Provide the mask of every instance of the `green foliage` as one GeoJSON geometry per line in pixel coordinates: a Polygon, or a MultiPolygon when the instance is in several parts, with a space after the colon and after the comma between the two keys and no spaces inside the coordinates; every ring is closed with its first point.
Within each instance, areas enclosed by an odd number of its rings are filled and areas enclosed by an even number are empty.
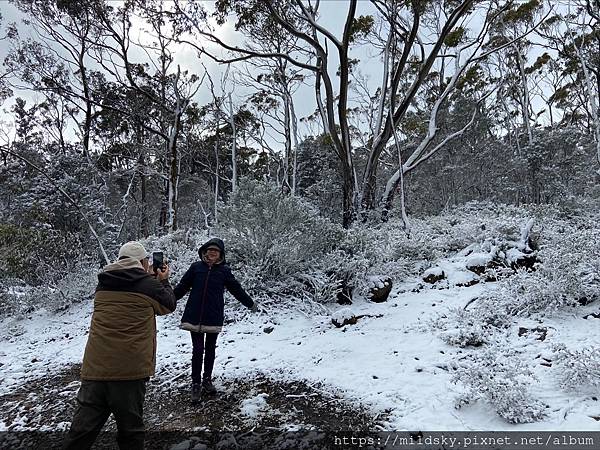
{"type": "Polygon", "coordinates": [[[444,43],[446,46],[451,48],[456,47],[461,43],[466,31],[465,27],[458,27],[453,30],[448,34],[444,40],[444,43]]]}
{"type": "Polygon", "coordinates": [[[372,30],[375,23],[375,18],[371,15],[361,16],[353,18],[350,31],[349,42],[352,43],[357,41],[367,36],[372,30]]]}
{"type": "Polygon", "coordinates": [[[73,233],[64,233],[42,228],[25,228],[5,223],[0,225],[0,265],[0,283],[5,283],[11,280],[17,279],[29,284],[38,285],[60,278],[64,272],[82,257],[83,249],[78,236],[73,233]]]}
{"type": "Polygon", "coordinates": [[[532,66],[525,68],[525,73],[529,74],[540,70],[545,66],[549,63],[548,62],[552,60],[552,58],[546,51],[544,54],[540,55],[532,66]]]}
{"type": "Polygon", "coordinates": [[[339,160],[335,154],[330,135],[323,135],[315,138],[309,138],[299,144],[298,149],[298,173],[297,182],[299,194],[306,199],[319,210],[320,214],[337,223],[341,222],[341,203],[340,194],[342,190],[339,160]]]}
{"type": "Polygon", "coordinates": [[[483,69],[480,64],[476,64],[468,67],[468,68],[459,79],[456,86],[457,90],[461,91],[464,95],[468,95],[481,89],[485,86],[486,80],[484,74],[483,69]]]}
{"type": "Polygon", "coordinates": [[[539,0],[530,0],[526,2],[516,2],[517,7],[509,10],[503,15],[503,20],[508,23],[513,23],[515,24],[523,22],[532,22],[536,14],[540,9],[543,3],[539,0]]]}

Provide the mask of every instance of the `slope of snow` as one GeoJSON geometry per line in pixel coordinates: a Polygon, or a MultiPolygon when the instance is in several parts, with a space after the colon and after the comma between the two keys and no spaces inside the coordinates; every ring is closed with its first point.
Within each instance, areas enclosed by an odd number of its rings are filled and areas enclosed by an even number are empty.
{"type": "MultiPolygon", "coordinates": [[[[227,325],[219,337],[215,370],[217,388],[221,377],[250,378],[259,372],[280,380],[305,380],[324,392],[340,391],[349,399],[368,406],[373,412],[387,418],[383,428],[390,430],[598,430],[598,423],[591,416],[598,412],[598,404],[585,395],[561,391],[556,382],[556,368],[540,364],[552,356],[552,344],[560,342],[571,348],[600,344],[599,319],[582,319],[586,313],[597,311],[598,305],[592,305],[544,319],[543,326],[549,329],[546,341],[536,340],[534,333],[518,337],[518,327],[540,327],[539,321],[522,319],[510,329],[511,344],[531,366],[539,381],[531,386],[531,393],[548,405],[547,419],[537,423],[512,425],[501,419],[490,406],[480,402],[456,411],[453,400],[463,389],[451,382],[453,361],[478,349],[450,347],[426,326],[428,321],[449,308],[463,306],[493,284],[410,291],[413,283],[395,287],[386,303],[355,302],[351,307],[358,320],[357,324],[336,328],[331,321],[333,316],[346,315],[341,306],[331,305],[331,314],[308,317],[259,313],[247,315],[243,321],[227,325]]],[[[66,366],[81,361],[91,315],[91,302],[56,315],[41,311],[20,320],[6,319],[0,323],[3,344],[0,348],[0,394],[5,394],[28,379],[53,375],[66,366]]],[[[189,377],[191,353],[190,334],[176,328],[186,301],[181,301],[175,314],[158,318],[158,367],[169,367],[169,379],[189,377]],[[184,373],[173,373],[172,367],[185,367],[184,373]]],[[[260,412],[259,395],[240,404],[242,413],[251,416],[260,412]]]]}

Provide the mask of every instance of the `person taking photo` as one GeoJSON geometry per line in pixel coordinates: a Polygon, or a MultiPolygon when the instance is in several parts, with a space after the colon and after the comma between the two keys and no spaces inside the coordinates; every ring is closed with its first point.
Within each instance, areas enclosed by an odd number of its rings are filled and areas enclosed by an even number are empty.
{"type": "Polygon", "coordinates": [[[117,261],[104,267],[98,278],[94,301],[94,309],[81,370],[81,386],[77,395],[77,407],[63,449],[68,450],[90,449],[110,414],[114,415],[117,428],[117,442],[121,450],[140,450],[144,448],[145,431],[143,417],[143,407],[146,389],[146,383],[155,372],[156,350],[156,325],[155,316],[169,314],[176,309],[176,299],[169,281],[169,267],[164,265],[154,272],[149,265],[147,252],[141,243],[132,241],[125,244],[120,248],[117,261]]]}

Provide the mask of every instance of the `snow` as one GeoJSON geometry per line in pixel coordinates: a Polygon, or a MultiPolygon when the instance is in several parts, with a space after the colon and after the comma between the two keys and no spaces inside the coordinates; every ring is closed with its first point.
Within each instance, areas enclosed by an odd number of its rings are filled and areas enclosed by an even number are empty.
{"type": "Polygon", "coordinates": [[[506,255],[506,259],[511,263],[516,263],[521,257],[525,256],[525,254],[516,248],[511,248],[507,251],[506,255]]]}
{"type": "Polygon", "coordinates": [[[347,320],[354,318],[357,315],[349,308],[341,308],[334,312],[331,316],[331,320],[339,324],[342,324],[347,320]]]}
{"type": "Polygon", "coordinates": [[[434,267],[427,269],[423,274],[423,278],[427,277],[431,275],[435,276],[436,277],[440,277],[444,275],[444,271],[439,267],[434,267]]]}
{"type": "Polygon", "coordinates": [[[260,393],[254,397],[243,400],[240,405],[240,410],[241,414],[249,418],[256,418],[267,406],[267,402],[268,394],[264,393],[260,393]]]}
{"type": "MultiPolygon", "coordinates": [[[[531,393],[549,406],[545,421],[528,424],[512,425],[500,418],[489,405],[480,402],[455,410],[455,398],[464,388],[451,382],[452,366],[457,360],[479,350],[475,348],[462,349],[445,344],[427,325],[433,319],[451,308],[462,308],[472,299],[493,287],[495,283],[480,283],[467,287],[456,286],[456,282],[467,277],[463,262],[441,260],[433,270],[444,271],[451,282],[441,289],[427,287],[417,292],[412,291],[418,279],[395,285],[387,303],[374,303],[359,299],[349,308],[331,304],[329,313],[310,316],[271,313],[248,314],[242,321],[226,325],[219,338],[215,370],[216,382],[227,377],[249,380],[258,373],[283,381],[305,381],[324,394],[340,393],[350,401],[367,407],[373,413],[387,418],[381,425],[388,430],[598,430],[598,423],[589,416],[597,415],[598,405],[587,396],[561,390],[556,381],[557,368],[541,365],[542,357],[552,358],[553,344],[562,343],[573,349],[588,346],[600,346],[596,320],[586,320],[581,317],[597,310],[597,305],[580,306],[576,315],[570,310],[544,319],[543,326],[549,330],[546,341],[537,340],[534,332],[518,338],[518,326],[533,328],[541,326],[538,320],[520,319],[510,328],[511,345],[531,367],[539,381],[531,386],[531,393]],[[354,325],[337,328],[331,323],[332,317],[346,317],[350,314],[363,317],[354,325]],[[272,333],[263,332],[267,325],[273,328],[272,333]]],[[[3,319],[0,323],[3,344],[0,348],[0,396],[31,379],[49,376],[82,360],[92,309],[90,301],[58,314],[52,314],[42,310],[19,319],[3,319]]],[[[157,373],[165,367],[165,382],[179,376],[171,370],[178,363],[187,369],[183,376],[188,378],[191,349],[189,334],[177,328],[185,302],[181,301],[175,314],[157,318],[158,334],[157,373]]],[[[255,417],[268,406],[266,394],[258,393],[240,403],[240,413],[249,418],[255,417]]],[[[1,423],[0,431],[11,424],[1,423]]],[[[70,393],[76,388],[69,384],[70,393]]]]}
{"type": "Polygon", "coordinates": [[[84,347],[86,343],[93,305],[91,301],[77,305],[65,312],[54,314],[43,309],[37,311],[22,318],[8,318],[0,321],[0,339],[3,344],[0,348],[0,362],[2,369],[2,374],[0,380],[0,395],[7,394],[15,387],[32,378],[38,378],[57,371],[66,366],[81,362],[84,347]]]}
{"type": "Polygon", "coordinates": [[[386,287],[386,285],[387,287],[389,282],[385,282],[389,279],[385,276],[378,276],[372,275],[368,277],[368,284],[370,288],[382,289],[386,287]]]}
{"type": "Polygon", "coordinates": [[[476,253],[472,253],[466,260],[466,267],[484,266],[492,261],[493,257],[490,253],[482,252],[478,252],[476,253]]]}

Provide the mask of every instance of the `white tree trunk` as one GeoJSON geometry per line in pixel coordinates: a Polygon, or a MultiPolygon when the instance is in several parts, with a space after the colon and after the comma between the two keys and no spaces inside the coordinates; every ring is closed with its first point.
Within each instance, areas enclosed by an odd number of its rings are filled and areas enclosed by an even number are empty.
{"type": "Polygon", "coordinates": [[[512,43],[512,47],[516,53],[519,71],[521,79],[521,91],[520,95],[522,112],[523,121],[527,132],[529,145],[533,145],[533,136],[530,121],[530,105],[529,92],[526,73],[525,72],[524,61],[521,53],[516,44],[512,43]]]}
{"type": "Polygon", "coordinates": [[[566,21],[567,28],[575,49],[582,68],[586,85],[588,91],[588,95],[591,108],[592,119],[594,124],[596,141],[596,156],[598,164],[600,164],[600,112],[599,107],[598,92],[594,89],[592,77],[586,63],[580,48],[577,44],[576,40],[573,36],[568,22],[566,21]]]}
{"type": "MultiPolygon", "coordinates": [[[[219,171],[220,167],[219,160],[218,143],[218,139],[215,139],[214,150],[216,163],[215,174],[215,183],[214,206],[214,220],[215,224],[218,223],[218,204],[219,182],[219,171]]],[[[220,122],[217,118],[217,120],[216,128],[218,133],[220,122]]]]}
{"type": "Polygon", "coordinates": [[[292,128],[292,146],[293,144],[292,152],[292,156],[293,160],[292,165],[292,182],[291,191],[292,195],[296,195],[297,185],[297,160],[298,138],[298,121],[294,106],[293,99],[291,93],[287,92],[287,96],[286,97],[289,103],[290,109],[290,120],[292,128]]]}
{"type": "Polygon", "coordinates": [[[232,193],[235,193],[237,188],[237,177],[238,179],[237,170],[237,133],[233,108],[232,101],[232,97],[230,92],[228,98],[229,104],[230,122],[232,129],[232,186],[232,193]]]}
{"type": "Polygon", "coordinates": [[[168,148],[169,160],[169,168],[167,192],[167,213],[166,228],[169,233],[174,232],[177,226],[176,220],[179,174],[179,165],[177,151],[177,138],[179,130],[179,125],[182,112],[181,106],[178,99],[174,114],[174,122],[169,133],[168,148]]]}

